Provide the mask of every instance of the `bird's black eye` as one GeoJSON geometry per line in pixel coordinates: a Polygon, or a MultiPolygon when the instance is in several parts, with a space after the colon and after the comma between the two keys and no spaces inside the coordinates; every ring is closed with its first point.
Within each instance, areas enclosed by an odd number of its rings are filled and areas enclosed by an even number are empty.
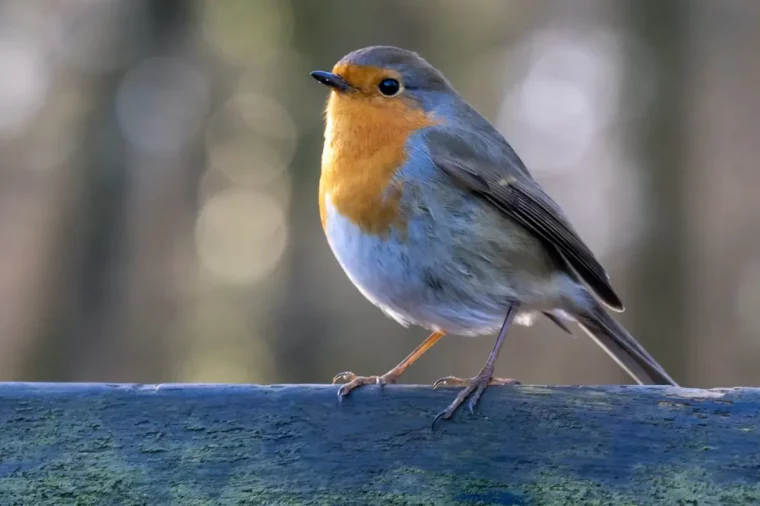
{"type": "Polygon", "coordinates": [[[378,84],[378,88],[380,92],[384,95],[388,96],[392,96],[398,93],[400,89],[400,85],[398,81],[394,79],[385,79],[378,84]]]}

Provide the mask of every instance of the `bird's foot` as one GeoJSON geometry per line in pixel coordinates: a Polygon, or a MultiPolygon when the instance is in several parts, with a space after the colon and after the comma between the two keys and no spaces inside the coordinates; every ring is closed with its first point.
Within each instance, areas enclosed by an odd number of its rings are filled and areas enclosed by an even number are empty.
{"type": "Polygon", "coordinates": [[[435,388],[442,386],[463,386],[465,387],[448,407],[434,418],[433,425],[440,419],[450,419],[463,402],[469,398],[468,407],[471,413],[474,412],[475,407],[486,388],[490,385],[520,385],[519,381],[509,378],[497,378],[492,376],[493,372],[493,368],[485,367],[475,378],[464,379],[453,376],[442,378],[435,382],[433,386],[435,388]]]}
{"type": "MultiPolygon", "coordinates": [[[[448,376],[439,379],[433,384],[433,388],[436,389],[441,386],[446,387],[467,387],[478,378],[461,378],[454,376],[448,376]]],[[[521,385],[520,381],[510,378],[505,378],[491,377],[487,386],[521,385]]]]}
{"type": "Polygon", "coordinates": [[[332,383],[335,384],[339,382],[347,382],[338,390],[338,397],[343,398],[356,388],[363,385],[377,384],[379,385],[394,384],[400,375],[395,374],[395,369],[381,376],[358,376],[352,372],[344,372],[340,373],[334,377],[332,383]]]}

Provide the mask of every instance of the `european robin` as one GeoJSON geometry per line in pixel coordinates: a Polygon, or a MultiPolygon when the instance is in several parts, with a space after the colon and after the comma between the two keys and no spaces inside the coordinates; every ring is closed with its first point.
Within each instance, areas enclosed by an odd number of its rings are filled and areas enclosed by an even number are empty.
{"type": "Polygon", "coordinates": [[[449,376],[433,384],[465,386],[452,403],[435,418],[448,419],[468,397],[471,412],[488,385],[518,382],[494,377],[494,365],[512,322],[528,324],[541,313],[568,332],[567,322],[577,322],[637,383],[677,385],[663,368],[605,309],[624,310],[607,274],[556,203],[540,187],[505,138],[455,91],[443,74],[414,52],[387,46],[375,46],[354,51],[343,57],[330,72],[314,71],[310,75],[329,88],[319,190],[320,220],[332,251],[349,278],[367,299],[403,326],[415,324],[433,333],[397,366],[381,376],[358,376],[349,372],[339,374],[334,381],[347,381],[337,393],[341,398],[360,385],[394,383],[408,367],[446,334],[476,336],[498,332],[496,343],[480,373],[470,380],[449,376]]]}

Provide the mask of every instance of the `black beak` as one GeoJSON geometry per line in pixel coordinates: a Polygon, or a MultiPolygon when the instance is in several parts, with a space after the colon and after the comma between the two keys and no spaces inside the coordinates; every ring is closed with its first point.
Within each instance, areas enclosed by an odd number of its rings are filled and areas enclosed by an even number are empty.
{"type": "Polygon", "coordinates": [[[329,87],[338,91],[347,91],[350,87],[343,78],[338,75],[329,72],[321,71],[313,71],[310,75],[318,81],[323,84],[329,87]]]}

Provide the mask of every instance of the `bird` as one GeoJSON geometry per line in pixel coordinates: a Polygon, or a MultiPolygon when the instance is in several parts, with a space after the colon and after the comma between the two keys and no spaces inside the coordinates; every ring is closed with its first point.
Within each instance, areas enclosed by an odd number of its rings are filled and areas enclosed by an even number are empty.
{"type": "Polygon", "coordinates": [[[443,377],[432,386],[462,386],[454,401],[433,419],[450,419],[466,400],[472,412],[488,385],[515,385],[520,381],[494,376],[495,363],[512,324],[528,325],[542,314],[568,333],[575,322],[639,384],[677,385],[662,366],[608,311],[623,312],[624,305],[612,287],[609,276],[556,202],[544,191],[504,136],[458,93],[442,73],[414,51],[391,46],[370,46],[347,53],[328,71],[311,71],[311,76],[330,90],[326,105],[318,198],[321,224],[331,251],[349,279],[364,297],[404,327],[420,326],[431,334],[395,367],[382,375],[360,376],[348,371],[338,374],[332,383],[344,382],[337,393],[341,399],[361,385],[396,383],[403,373],[446,334],[472,337],[497,334],[495,345],[480,372],[472,378],[443,377]]]}

